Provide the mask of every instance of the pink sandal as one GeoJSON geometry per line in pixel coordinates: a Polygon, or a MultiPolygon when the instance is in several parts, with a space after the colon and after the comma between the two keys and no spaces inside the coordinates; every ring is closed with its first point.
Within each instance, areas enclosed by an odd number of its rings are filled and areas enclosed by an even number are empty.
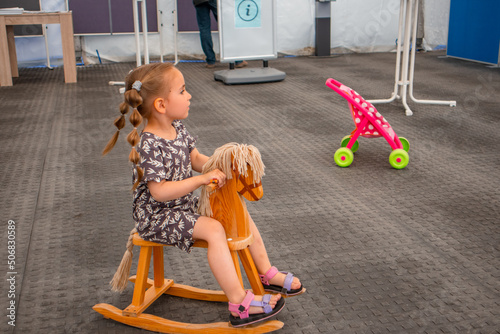
{"type": "Polygon", "coordinates": [[[283,295],[290,296],[298,295],[302,292],[303,288],[302,284],[298,289],[291,289],[291,283],[292,285],[294,275],[289,272],[280,272],[286,275],[283,287],[277,285],[273,285],[268,282],[278,273],[278,269],[273,266],[263,275],[259,275],[260,277],[265,291],[273,292],[277,292],[283,295]]]}
{"type": "Polygon", "coordinates": [[[247,291],[246,297],[244,299],[241,304],[234,304],[229,301],[229,311],[238,313],[239,317],[236,317],[230,314],[230,322],[233,327],[239,327],[259,322],[267,319],[272,317],[280,312],[283,308],[285,304],[284,298],[280,298],[273,309],[269,304],[270,298],[271,300],[271,295],[267,294],[263,296],[262,301],[254,301],[254,295],[251,291],[247,291]],[[262,307],[265,313],[253,314],[249,314],[249,310],[250,306],[262,307]]]}

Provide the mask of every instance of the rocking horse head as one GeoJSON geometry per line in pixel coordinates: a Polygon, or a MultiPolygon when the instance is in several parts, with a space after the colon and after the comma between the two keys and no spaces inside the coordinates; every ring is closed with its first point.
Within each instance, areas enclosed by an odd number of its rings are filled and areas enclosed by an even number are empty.
{"type": "MultiPolygon", "coordinates": [[[[263,197],[263,190],[261,182],[265,167],[261,159],[261,155],[257,148],[251,145],[233,143],[229,143],[217,149],[204,166],[202,172],[206,173],[216,169],[221,170],[226,176],[226,183],[223,187],[212,191],[207,187],[203,187],[200,199],[199,208],[200,214],[214,218],[220,221],[226,229],[226,233],[229,237],[236,233],[236,224],[241,226],[241,220],[246,220],[248,214],[243,198],[252,201],[256,201],[263,197]]],[[[240,227],[240,231],[237,234],[241,236],[242,232],[240,227]]]]}

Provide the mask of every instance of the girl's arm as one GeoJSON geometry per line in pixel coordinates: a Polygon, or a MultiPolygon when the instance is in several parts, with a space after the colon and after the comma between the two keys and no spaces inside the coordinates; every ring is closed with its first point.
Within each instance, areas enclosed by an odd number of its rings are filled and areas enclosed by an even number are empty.
{"type": "Polygon", "coordinates": [[[156,201],[161,202],[173,200],[182,197],[198,188],[202,185],[210,184],[213,179],[217,179],[220,187],[225,181],[225,176],[220,170],[215,170],[209,173],[195,176],[179,181],[170,181],[162,180],[161,182],[149,181],[147,185],[151,194],[156,201]]]}
{"type": "MultiPolygon", "coordinates": [[[[149,181],[148,186],[151,194],[155,200],[160,202],[173,200],[182,197],[198,188],[202,185],[209,185],[214,178],[218,181],[218,187],[222,187],[225,183],[226,175],[217,169],[209,173],[195,176],[179,181],[170,181],[162,180],[161,182],[149,181]]],[[[202,172],[203,165],[206,163],[209,158],[201,153],[195,148],[190,154],[192,169],[200,173],[202,172]]]]}
{"type": "Polygon", "coordinates": [[[200,173],[202,172],[202,169],[205,163],[208,161],[209,157],[200,153],[195,147],[192,152],[190,154],[192,169],[200,173]]]}

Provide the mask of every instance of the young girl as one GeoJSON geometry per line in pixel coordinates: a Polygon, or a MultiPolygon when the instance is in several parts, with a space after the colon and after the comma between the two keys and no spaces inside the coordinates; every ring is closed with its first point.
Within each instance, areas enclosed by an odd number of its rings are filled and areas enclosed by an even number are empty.
{"type": "MultiPolygon", "coordinates": [[[[126,125],[124,116],[131,106],[134,110],[129,118],[134,128],[126,138],[133,147],[128,159],[135,164],[133,176],[133,215],[139,235],[145,240],[172,245],[189,252],[195,240],[205,240],[208,244],[208,261],[214,276],[229,300],[230,320],[233,326],[241,326],[264,320],[278,313],[285,306],[281,294],[260,296],[244,291],[239,281],[228,246],[223,226],[217,220],[196,214],[198,199],[192,192],[201,186],[210,184],[213,180],[217,180],[219,188],[224,186],[226,177],[220,170],[193,176],[192,169],[200,173],[208,158],[195,148],[195,140],[180,121],[188,116],[191,96],[186,90],[183,74],[170,63],[154,63],[139,67],[129,73],[126,79],[125,101],[120,104],[121,116],[115,120],[115,125],[118,129],[102,153],[107,154],[115,145],[119,132],[126,125]],[[140,136],[136,129],[146,119],[144,128],[140,136]]],[[[250,218],[251,230],[256,240],[249,248],[266,290],[292,295],[302,293],[302,286],[299,280],[289,273],[278,272],[276,268],[271,266],[262,238],[254,222],[250,218]]]]}

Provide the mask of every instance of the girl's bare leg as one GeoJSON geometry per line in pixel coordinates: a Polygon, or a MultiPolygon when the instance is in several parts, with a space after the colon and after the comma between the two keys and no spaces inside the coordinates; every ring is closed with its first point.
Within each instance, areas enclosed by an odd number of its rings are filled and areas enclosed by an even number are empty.
{"type": "MultiPolygon", "coordinates": [[[[249,218],[250,226],[251,231],[254,236],[254,243],[248,247],[249,249],[257,269],[260,274],[264,274],[271,268],[271,264],[263,241],[261,236],[253,220],[249,214],[249,218]]],[[[278,272],[275,277],[270,280],[270,284],[283,286],[286,275],[280,272],[278,272]]],[[[298,278],[294,277],[292,282],[291,289],[296,289],[300,288],[301,284],[298,278]]]]}
{"type": "MultiPolygon", "coordinates": [[[[198,240],[205,240],[208,244],[207,254],[209,265],[213,273],[215,278],[231,303],[238,304],[242,302],[246,295],[245,291],[241,285],[234,266],[228,245],[224,229],[220,222],[211,218],[201,216],[196,223],[193,230],[193,239],[198,240]]],[[[270,304],[273,309],[279,299],[280,295],[276,295],[271,298],[270,304]]],[[[249,313],[262,313],[263,309],[259,307],[250,307],[249,313]]],[[[262,301],[262,296],[255,295],[255,300],[262,301]]],[[[237,316],[237,314],[232,315],[237,316]]]]}

